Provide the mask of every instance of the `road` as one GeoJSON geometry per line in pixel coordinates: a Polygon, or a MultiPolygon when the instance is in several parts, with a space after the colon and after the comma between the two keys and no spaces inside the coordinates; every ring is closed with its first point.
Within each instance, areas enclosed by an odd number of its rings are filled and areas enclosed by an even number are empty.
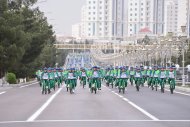
{"type": "Polygon", "coordinates": [[[75,126],[80,127],[90,127],[88,126],[97,127],[106,127],[104,126],[113,127],[124,127],[128,126],[143,127],[190,127],[190,93],[186,93],[182,94],[176,93],[172,95],[168,92],[162,93],[159,91],[153,91],[146,87],[142,87],[138,93],[133,86],[128,86],[127,90],[125,94],[119,94],[117,89],[103,86],[101,91],[99,91],[96,95],[90,93],[88,88],[83,89],[82,87],[78,86],[74,94],[67,93],[65,87],[60,88],[48,95],[42,95],[38,83],[24,87],[19,87],[2,90],[1,88],[0,94],[0,113],[0,127],[27,127],[25,126],[34,127],[60,127],[67,126],[71,127],[75,126]]]}

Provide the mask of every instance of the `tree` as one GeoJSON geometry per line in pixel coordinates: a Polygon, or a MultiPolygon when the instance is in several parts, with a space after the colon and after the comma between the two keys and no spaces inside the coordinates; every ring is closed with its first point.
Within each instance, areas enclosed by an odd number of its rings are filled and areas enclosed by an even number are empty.
{"type": "Polygon", "coordinates": [[[33,72],[34,74],[34,70],[33,68],[38,66],[41,64],[36,63],[36,59],[39,59],[40,54],[43,54],[47,48],[46,44],[47,45],[50,45],[51,50],[55,50],[52,45],[53,45],[55,41],[55,36],[54,38],[53,33],[52,26],[48,24],[47,19],[43,14],[38,8],[31,8],[32,6],[38,0],[0,0],[0,68],[1,76],[5,74],[5,72],[14,72],[17,76],[18,77],[23,77],[30,76],[33,72]]]}

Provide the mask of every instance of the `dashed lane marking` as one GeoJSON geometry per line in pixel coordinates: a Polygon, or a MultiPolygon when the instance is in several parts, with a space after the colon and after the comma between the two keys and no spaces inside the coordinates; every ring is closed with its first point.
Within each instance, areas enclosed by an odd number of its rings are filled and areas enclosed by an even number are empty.
{"type": "MultiPolygon", "coordinates": [[[[143,109],[132,102],[126,98],[119,94],[114,91],[111,91],[112,93],[119,97],[123,100],[130,104],[131,105],[135,108],[137,109],[145,115],[152,119],[153,120],[160,120],[154,116],[143,109]]],[[[109,88],[108,87],[108,89],[109,89],[109,88]]]]}
{"type": "MultiPolygon", "coordinates": [[[[190,94],[185,93],[176,91],[174,91],[174,93],[181,94],[181,95],[190,96],[190,94]]],[[[166,88],[164,89],[169,92],[170,92],[170,90],[166,88]]],[[[148,87],[148,85],[144,85],[147,87],[148,87]]],[[[160,90],[162,88],[157,88],[160,90]]]]}
{"type": "MultiPolygon", "coordinates": [[[[180,92],[175,91],[173,92],[179,94],[183,95],[190,96],[190,94],[188,94],[180,92]]],[[[166,89],[165,90],[170,92],[170,90],[166,89]]]]}
{"type": "Polygon", "coordinates": [[[5,94],[7,92],[5,91],[4,91],[0,93],[0,95],[5,94]]]}

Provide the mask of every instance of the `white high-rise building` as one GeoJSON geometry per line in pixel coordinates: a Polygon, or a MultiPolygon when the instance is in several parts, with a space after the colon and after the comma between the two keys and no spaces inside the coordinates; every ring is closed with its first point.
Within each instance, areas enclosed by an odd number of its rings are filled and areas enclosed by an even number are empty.
{"type": "Polygon", "coordinates": [[[72,37],[77,38],[75,39],[80,39],[81,37],[81,23],[77,23],[77,24],[72,25],[72,37]]]}
{"type": "Polygon", "coordinates": [[[81,9],[86,11],[82,12],[83,13],[85,13],[85,17],[84,15],[83,17],[82,24],[83,22],[82,28],[86,39],[105,39],[112,40],[119,39],[123,39],[124,33],[124,6],[125,8],[124,3],[125,0],[86,0],[86,2],[85,9],[81,9]]]}
{"type": "Polygon", "coordinates": [[[177,35],[178,23],[178,0],[165,0],[165,7],[164,11],[165,9],[164,20],[165,24],[164,25],[164,34],[165,36],[168,32],[172,32],[176,35],[177,35]]]}
{"type": "Polygon", "coordinates": [[[188,36],[190,39],[190,0],[188,0],[187,4],[188,2],[188,12],[187,10],[188,14],[188,26],[187,24],[188,28],[187,27],[188,31],[188,36]]]}
{"type": "Polygon", "coordinates": [[[187,31],[189,28],[189,15],[188,17],[189,13],[189,2],[190,0],[178,0],[178,26],[177,30],[179,30],[176,32],[180,33],[181,31],[181,26],[187,26],[187,31]]]}
{"type": "Polygon", "coordinates": [[[82,40],[84,38],[86,38],[87,34],[86,28],[87,26],[86,22],[87,18],[87,15],[86,6],[83,6],[81,10],[81,36],[82,40]]]}
{"type": "Polygon", "coordinates": [[[127,7],[128,5],[127,12],[127,24],[128,33],[127,31],[128,36],[135,36],[139,34],[142,29],[145,29],[153,34],[159,35],[157,34],[163,34],[164,30],[164,0],[127,0],[127,7]]]}

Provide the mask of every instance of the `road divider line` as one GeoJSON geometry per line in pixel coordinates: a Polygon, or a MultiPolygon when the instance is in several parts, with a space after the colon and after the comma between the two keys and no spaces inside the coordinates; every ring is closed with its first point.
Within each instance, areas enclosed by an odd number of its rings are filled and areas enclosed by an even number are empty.
{"type": "MultiPolygon", "coordinates": [[[[122,96],[114,91],[111,91],[112,93],[119,97],[123,100],[130,104],[131,105],[135,108],[137,109],[144,114],[150,118],[155,121],[160,120],[154,116],[146,111],[135,104],[128,99],[122,96]]],[[[108,89],[109,89],[109,88],[108,87],[108,89]]]]}
{"type": "Polygon", "coordinates": [[[24,88],[38,83],[39,82],[36,82],[31,84],[20,86],[20,88],[24,88]]]}
{"type": "Polygon", "coordinates": [[[5,94],[7,92],[5,91],[4,91],[0,93],[0,95],[5,94]]]}
{"type": "MultiPolygon", "coordinates": [[[[97,120],[93,119],[95,120],[40,120],[30,121],[30,123],[45,123],[60,122],[175,122],[173,123],[178,122],[190,122],[190,120],[153,120],[155,121],[151,120],[97,120]]],[[[29,123],[26,121],[0,121],[0,124],[4,124],[17,123],[29,123]]]]}
{"type": "MultiPolygon", "coordinates": [[[[173,92],[179,94],[183,95],[190,96],[190,94],[185,93],[176,91],[173,92]]],[[[170,92],[170,90],[166,88],[164,89],[169,92],[170,92]]],[[[158,89],[161,90],[160,86],[158,89]]],[[[147,87],[148,87],[148,85],[144,85],[147,87]]]]}
{"type": "MultiPolygon", "coordinates": [[[[190,96],[190,94],[188,94],[180,92],[175,91],[173,92],[179,94],[183,95],[190,96]]],[[[166,89],[165,90],[170,92],[170,90],[166,89]]]]}
{"type": "Polygon", "coordinates": [[[62,87],[58,89],[55,94],[54,94],[41,106],[32,116],[27,119],[27,122],[31,122],[35,120],[47,107],[54,99],[60,92],[63,88],[64,87],[62,87]]]}
{"type": "Polygon", "coordinates": [[[156,121],[150,120],[101,120],[96,119],[92,120],[37,120],[33,122],[190,122],[190,120],[154,120],[156,121]]]}

